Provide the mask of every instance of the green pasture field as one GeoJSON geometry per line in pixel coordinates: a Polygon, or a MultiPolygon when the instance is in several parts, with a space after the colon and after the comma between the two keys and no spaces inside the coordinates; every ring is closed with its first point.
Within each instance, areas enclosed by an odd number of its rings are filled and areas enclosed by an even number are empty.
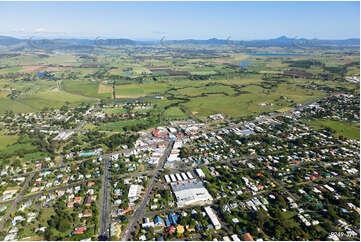
{"type": "Polygon", "coordinates": [[[165,110],[164,115],[165,118],[170,120],[173,119],[186,119],[190,117],[185,113],[178,107],[172,107],[165,110]]]}
{"type": "Polygon", "coordinates": [[[39,110],[43,108],[48,107],[59,108],[64,105],[68,102],[73,106],[78,105],[84,102],[87,103],[91,103],[95,101],[91,99],[86,97],[79,96],[66,93],[56,90],[52,91],[49,91],[29,96],[24,97],[23,100],[19,101],[29,106],[39,110]]]}
{"type": "Polygon", "coordinates": [[[23,69],[22,67],[11,67],[13,68],[8,68],[0,69],[1,74],[2,73],[11,72],[15,72],[19,71],[23,69]]]}
{"type": "MultiPolygon", "coordinates": [[[[135,56],[154,56],[154,58],[143,60],[127,55],[125,51],[100,51],[94,56],[96,60],[81,59],[76,53],[64,52],[60,51],[45,58],[40,57],[35,54],[24,53],[20,56],[0,59],[0,66],[10,65],[8,69],[1,69],[0,72],[15,72],[28,66],[55,64],[76,64],[74,68],[67,72],[78,72],[78,80],[62,80],[62,88],[66,93],[57,90],[56,82],[44,80],[37,80],[33,82],[12,82],[12,80],[0,80],[0,113],[10,110],[17,112],[31,112],[38,111],[44,107],[59,107],[67,101],[75,105],[84,102],[91,102],[94,98],[105,99],[112,99],[112,93],[98,93],[99,85],[103,81],[109,81],[110,75],[119,75],[124,76],[125,68],[131,68],[130,80],[116,79],[115,94],[116,98],[122,99],[158,95],[165,96],[163,100],[151,99],[165,116],[169,118],[187,117],[191,112],[197,112],[197,117],[204,117],[211,114],[218,113],[234,116],[278,110],[293,106],[298,103],[306,103],[326,94],[297,86],[313,82],[331,87],[342,86],[348,89],[357,89],[358,85],[348,83],[328,82],[313,80],[284,78],[288,83],[279,84],[271,89],[261,88],[263,73],[279,73],[290,67],[285,61],[290,60],[316,60],[323,61],[327,58],[327,66],[336,66],[358,60],[359,56],[341,55],[339,51],[330,50],[326,57],[325,52],[310,53],[306,51],[311,56],[254,56],[243,53],[235,53],[226,48],[227,52],[220,51],[217,58],[209,58],[201,53],[192,58],[186,58],[180,54],[172,55],[172,51],[154,54],[158,51],[150,50],[137,50],[135,56]],[[156,67],[162,66],[181,71],[188,71],[195,75],[206,75],[218,73],[229,73],[225,75],[211,76],[209,80],[188,80],[188,76],[170,76],[166,74],[160,77],[156,77],[157,81],[153,81],[151,76],[144,79],[148,80],[140,84],[136,82],[135,78],[146,73],[150,74],[149,66],[156,67]],[[260,73],[241,72],[238,68],[227,66],[227,64],[239,65],[239,62],[251,62],[247,67],[247,72],[255,71],[260,73]],[[105,68],[79,68],[80,63],[90,63],[95,62],[103,64],[105,68]],[[88,78],[85,76],[103,70],[109,70],[103,77],[88,78]],[[9,87],[22,93],[12,100],[6,96],[10,94],[9,87]],[[271,103],[274,105],[260,106],[259,103],[271,103]],[[215,81],[216,85],[206,85],[215,81]],[[184,113],[180,107],[184,108],[187,114],[184,113]],[[169,107],[172,103],[179,105],[169,107]],[[158,56],[162,59],[153,59],[158,56]],[[116,68],[109,71],[110,67],[116,68]],[[128,84],[121,85],[124,81],[128,84]]],[[[317,74],[324,72],[320,66],[312,66],[308,68],[292,68],[317,74]]],[[[359,70],[353,66],[348,69],[348,75],[359,74],[359,70]]],[[[264,49],[261,51],[284,52],[284,49],[264,49]]],[[[304,53],[296,48],[290,52],[304,53]]],[[[55,76],[60,77],[63,71],[58,71],[55,76]]],[[[194,46],[197,49],[205,47],[194,46]]],[[[110,109],[107,113],[113,113],[110,109]]]]}
{"type": "Polygon", "coordinates": [[[67,80],[62,82],[62,86],[65,92],[76,94],[86,97],[100,98],[103,99],[111,98],[112,93],[98,93],[99,82],[87,80],[67,80]]]}
{"type": "Polygon", "coordinates": [[[25,143],[23,144],[13,144],[9,146],[5,149],[0,152],[0,154],[4,154],[11,155],[16,154],[14,153],[22,149],[27,150],[36,151],[36,147],[32,145],[29,143],[25,143]]]}
{"type": "Polygon", "coordinates": [[[275,88],[268,90],[258,86],[248,86],[240,90],[247,92],[238,96],[227,96],[220,94],[212,94],[205,97],[201,97],[191,98],[191,100],[183,105],[191,112],[197,112],[196,116],[203,117],[216,113],[222,113],[231,116],[244,115],[252,113],[274,111],[282,108],[291,106],[297,103],[306,103],[311,101],[317,97],[324,96],[324,94],[318,91],[314,91],[291,85],[282,84],[275,88]],[[260,106],[261,103],[272,103],[272,106],[260,106]],[[286,98],[281,98],[282,96],[286,98]]]}
{"type": "Polygon", "coordinates": [[[41,63],[42,63],[43,59],[35,55],[24,55],[26,54],[18,56],[7,58],[1,58],[0,61],[0,65],[11,65],[9,66],[18,65],[37,65],[41,63]]]}
{"type": "Polygon", "coordinates": [[[0,151],[4,150],[8,146],[13,144],[17,141],[18,137],[17,135],[6,135],[2,132],[0,132],[0,151]]]}
{"type": "MultiPolygon", "coordinates": [[[[50,154],[45,152],[42,152],[38,151],[38,147],[31,144],[31,139],[29,142],[18,144],[20,143],[14,143],[8,146],[4,149],[0,151],[0,156],[10,157],[10,161],[17,157],[24,161],[37,160],[43,159],[50,156],[50,154]]],[[[3,161],[4,160],[0,160],[0,165],[3,161]]]]}
{"type": "Polygon", "coordinates": [[[115,85],[115,93],[116,97],[118,96],[128,98],[154,95],[162,94],[169,89],[169,85],[165,83],[153,82],[145,82],[147,83],[137,84],[115,85]]]}
{"type": "Polygon", "coordinates": [[[7,111],[12,111],[16,113],[21,113],[32,112],[37,111],[37,109],[20,102],[12,100],[8,98],[1,98],[0,96],[0,113],[4,113],[7,111]]]}
{"type": "Polygon", "coordinates": [[[21,112],[30,112],[41,111],[42,108],[46,107],[51,108],[55,108],[60,107],[68,102],[72,104],[77,105],[83,102],[92,102],[94,101],[90,98],[74,95],[57,90],[57,85],[55,81],[42,80],[38,80],[27,82],[20,81],[14,82],[9,81],[11,80],[0,80],[0,114],[11,110],[18,113],[21,112]],[[16,96],[12,98],[9,95],[12,93],[8,90],[11,89],[16,90],[17,94],[16,96]]]}
{"type": "Polygon", "coordinates": [[[228,86],[218,85],[207,86],[203,85],[204,86],[197,86],[199,85],[192,87],[186,87],[182,89],[175,91],[178,94],[176,95],[191,96],[197,96],[202,94],[203,93],[216,93],[223,92],[229,95],[231,95],[235,94],[235,92],[232,88],[228,86]]]}
{"type": "Polygon", "coordinates": [[[0,82],[0,94],[3,93],[9,94],[8,88],[9,89],[14,89],[18,92],[21,92],[21,95],[26,94],[32,94],[47,90],[56,88],[57,84],[55,81],[41,80],[38,79],[34,81],[16,81],[9,79],[1,79],[0,82]]]}
{"type": "Polygon", "coordinates": [[[46,57],[46,62],[50,64],[74,64],[78,63],[78,58],[75,56],[71,54],[70,54],[60,53],[62,54],[53,55],[47,58],[46,57]]]}
{"type": "Polygon", "coordinates": [[[359,124],[352,123],[343,121],[323,120],[315,120],[307,122],[312,126],[313,126],[317,128],[326,128],[326,127],[330,128],[336,132],[335,136],[342,136],[350,138],[359,140],[360,138],[360,128],[359,124]]]}

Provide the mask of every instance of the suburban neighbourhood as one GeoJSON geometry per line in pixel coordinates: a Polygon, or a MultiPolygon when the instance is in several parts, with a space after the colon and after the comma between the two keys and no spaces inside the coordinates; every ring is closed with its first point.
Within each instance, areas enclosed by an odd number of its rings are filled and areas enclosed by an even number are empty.
{"type": "MultiPolygon", "coordinates": [[[[104,134],[83,130],[85,126],[97,119],[104,108],[101,104],[85,106],[80,110],[63,108],[50,113],[10,114],[0,118],[8,134],[21,133],[30,140],[35,136],[43,138],[37,145],[48,157],[24,163],[4,157],[5,161],[1,167],[1,235],[3,240],[33,239],[40,235],[49,240],[74,240],[87,239],[96,240],[98,236],[114,240],[168,240],[172,239],[191,240],[296,240],[300,238],[329,240],[356,239],[359,235],[358,225],[360,212],[358,192],[359,188],[359,140],[347,138],[336,134],[334,130],[312,126],[312,120],[319,118],[359,122],[359,98],[350,94],[336,94],[305,105],[299,105],[295,110],[282,113],[271,113],[233,122],[229,121],[220,114],[210,116],[204,122],[188,120],[172,122],[171,126],[162,126],[132,135],[113,138],[115,142],[110,145],[102,138],[104,134]],[[71,132],[66,139],[55,139],[63,132],[71,132]],[[60,127],[56,120],[69,120],[60,127]],[[104,195],[105,185],[110,187],[104,195]],[[119,145],[114,149],[116,141],[119,145]]],[[[105,109],[120,107],[116,105],[105,109]]]]}
{"type": "Polygon", "coordinates": [[[0,241],[360,241],[360,1],[355,1],[266,1],[198,1],[128,1],[0,2],[0,65],[0,241]]]}

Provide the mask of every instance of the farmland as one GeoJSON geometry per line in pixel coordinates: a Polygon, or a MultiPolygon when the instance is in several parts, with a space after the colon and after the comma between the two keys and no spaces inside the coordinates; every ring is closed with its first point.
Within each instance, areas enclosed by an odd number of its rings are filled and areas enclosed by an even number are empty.
{"type": "Polygon", "coordinates": [[[187,45],[180,45],[178,50],[176,46],[166,51],[155,46],[147,48],[127,48],[110,52],[106,50],[87,54],[79,53],[75,50],[64,52],[60,51],[56,54],[39,52],[14,54],[8,58],[0,58],[0,114],[7,111],[22,112],[35,112],[45,108],[58,108],[64,105],[76,106],[81,103],[93,103],[101,100],[106,103],[145,100],[152,101],[166,119],[176,119],[185,118],[192,114],[196,117],[202,119],[212,114],[221,113],[229,117],[236,117],[253,114],[281,110],[290,110],[298,104],[304,104],[325,96],[341,88],[357,93],[358,84],[343,82],[345,75],[359,75],[359,65],[358,56],[337,50],[325,53],[321,49],[311,54],[296,48],[289,50],[281,49],[247,50],[231,49],[227,47],[219,47],[199,46],[186,52],[178,51],[187,49],[187,45]],[[296,73],[309,73],[313,78],[284,75],[284,71],[291,68],[296,73]],[[38,72],[47,72],[51,75],[41,78],[38,72]],[[133,54],[124,54],[130,51],[133,54]]]}

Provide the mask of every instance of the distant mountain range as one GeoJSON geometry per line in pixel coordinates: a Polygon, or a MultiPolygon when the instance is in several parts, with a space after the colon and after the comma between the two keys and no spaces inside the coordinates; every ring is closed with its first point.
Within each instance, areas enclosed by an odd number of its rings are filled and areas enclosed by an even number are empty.
{"type": "Polygon", "coordinates": [[[29,48],[48,48],[67,49],[80,48],[82,49],[93,48],[97,46],[108,47],[126,45],[174,45],[181,44],[204,45],[232,45],[246,47],[292,47],[296,46],[307,47],[356,47],[360,46],[360,39],[358,38],[339,40],[330,40],[310,39],[300,38],[296,39],[283,36],[273,39],[244,41],[242,40],[232,40],[212,38],[207,40],[198,40],[194,39],[176,40],[145,41],[137,41],[129,39],[97,39],[99,40],[89,39],[72,38],[70,39],[61,38],[55,39],[23,39],[7,36],[0,36],[0,47],[7,49],[18,50],[29,48]]]}

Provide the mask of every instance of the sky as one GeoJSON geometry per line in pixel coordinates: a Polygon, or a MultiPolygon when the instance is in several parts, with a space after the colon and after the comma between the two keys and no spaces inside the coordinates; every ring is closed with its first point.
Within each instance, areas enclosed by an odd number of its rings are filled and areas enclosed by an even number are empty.
{"type": "Polygon", "coordinates": [[[166,40],[177,39],[204,39],[215,38],[237,40],[270,39],[282,36],[304,38],[335,39],[360,38],[360,2],[354,2],[0,2],[0,14],[1,18],[0,35],[7,35],[27,38],[31,36],[52,37],[71,37],[94,38],[98,36],[105,38],[128,38],[136,40],[158,40],[164,36],[166,40]]]}

